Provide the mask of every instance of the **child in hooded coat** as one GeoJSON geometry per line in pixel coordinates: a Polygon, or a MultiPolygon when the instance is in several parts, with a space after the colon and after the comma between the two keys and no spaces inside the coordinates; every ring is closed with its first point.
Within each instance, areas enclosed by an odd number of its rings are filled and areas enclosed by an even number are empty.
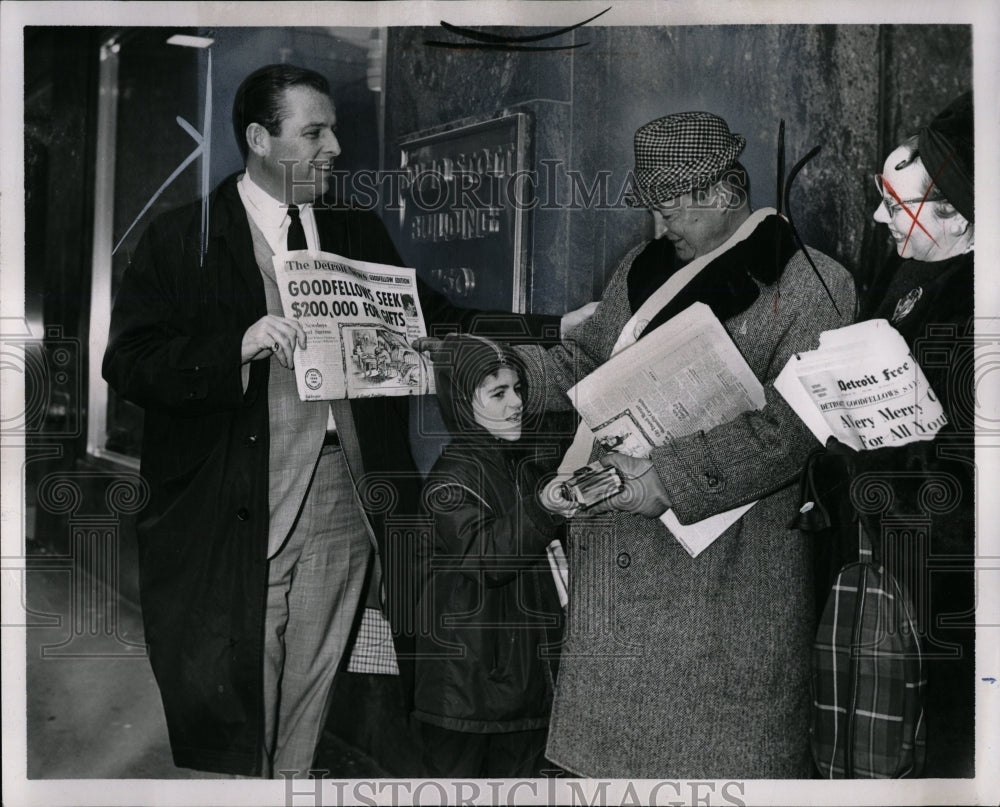
{"type": "Polygon", "coordinates": [[[433,527],[420,543],[420,581],[414,716],[419,720],[424,742],[425,775],[435,777],[533,777],[554,766],[544,761],[544,754],[562,624],[562,610],[545,549],[562,532],[562,522],[540,507],[537,495],[543,473],[553,468],[558,458],[556,449],[522,437],[524,373],[517,355],[504,347],[473,337],[450,337],[444,342],[443,361],[435,360],[438,398],[452,439],[432,469],[424,488],[423,509],[433,527]]]}

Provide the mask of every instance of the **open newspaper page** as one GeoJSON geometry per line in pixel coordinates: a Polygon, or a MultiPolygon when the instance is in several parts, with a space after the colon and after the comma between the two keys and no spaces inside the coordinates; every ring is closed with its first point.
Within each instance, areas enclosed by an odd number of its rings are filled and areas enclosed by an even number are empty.
{"type": "Polygon", "coordinates": [[[866,450],[931,439],[947,421],[943,408],[901,335],[885,319],[876,319],[821,333],[819,349],[792,356],[774,385],[822,444],[831,436],[856,450],[866,450]]]}
{"type": "Polygon", "coordinates": [[[432,377],[419,353],[410,347],[411,341],[426,334],[414,270],[348,259],[331,253],[305,250],[276,254],[273,261],[285,316],[301,322],[308,340],[305,349],[297,347],[294,356],[298,394],[302,401],[422,394],[432,391],[432,377]]]}
{"type": "MultiPolygon", "coordinates": [[[[764,389],[711,309],[703,303],[695,303],[642,339],[618,353],[568,391],[568,395],[599,444],[608,451],[616,451],[638,457],[647,457],[651,449],[674,439],[730,422],[743,412],[763,408],[765,401],[764,389]]],[[[694,557],[752,507],[751,503],[693,524],[682,525],[669,509],[660,519],[694,557]]]]}
{"type": "Polygon", "coordinates": [[[683,436],[729,422],[743,412],[763,407],[765,401],[763,389],[724,328],[706,304],[695,303],[644,338],[618,353],[568,391],[568,395],[602,447],[635,456],[648,456],[651,448],[683,436]]]}

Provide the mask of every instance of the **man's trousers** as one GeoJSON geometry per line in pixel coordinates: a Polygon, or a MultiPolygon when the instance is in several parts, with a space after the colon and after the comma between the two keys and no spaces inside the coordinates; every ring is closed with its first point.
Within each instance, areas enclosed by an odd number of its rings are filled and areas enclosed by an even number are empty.
{"type": "Polygon", "coordinates": [[[265,776],[305,776],[311,766],[327,714],[332,685],[353,624],[373,547],[342,450],[337,446],[324,446],[297,520],[285,544],[270,561],[265,626],[264,692],[265,702],[265,776]]]}

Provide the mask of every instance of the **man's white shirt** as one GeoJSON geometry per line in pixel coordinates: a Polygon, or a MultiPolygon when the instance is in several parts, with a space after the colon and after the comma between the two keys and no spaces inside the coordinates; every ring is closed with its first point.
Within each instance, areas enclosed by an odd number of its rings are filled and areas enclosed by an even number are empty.
{"type": "MultiPolygon", "coordinates": [[[[287,251],[287,235],[291,220],[288,214],[288,206],[276,199],[261,188],[245,172],[236,183],[243,206],[254,223],[261,231],[273,252],[278,253],[287,251]]],[[[312,203],[298,205],[308,250],[319,250],[319,240],[312,203]]]]}
{"type": "MultiPolygon", "coordinates": [[[[288,212],[288,206],[273,197],[255,183],[245,171],[236,183],[240,197],[247,214],[264,236],[271,250],[276,254],[287,251],[287,236],[291,221],[288,212]]],[[[308,249],[318,251],[320,247],[313,208],[311,202],[298,206],[308,249]]],[[[244,392],[247,388],[249,377],[249,367],[245,364],[242,372],[244,392]]],[[[327,431],[335,431],[336,427],[331,410],[328,414],[327,431]]]]}

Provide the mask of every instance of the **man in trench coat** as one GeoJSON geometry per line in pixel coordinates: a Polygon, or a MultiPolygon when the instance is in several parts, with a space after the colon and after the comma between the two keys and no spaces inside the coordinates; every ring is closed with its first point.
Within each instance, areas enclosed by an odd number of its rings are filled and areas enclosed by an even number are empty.
{"type": "MultiPolygon", "coordinates": [[[[374,540],[381,558],[387,557],[386,516],[415,512],[420,481],[408,449],[408,400],[400,397],[303,404],[295,392],[292,351],[306,336],[297,322],[283,318],[270,256],[291,247],[320,249],[354,259],[398,265],[401,260],[375,214],[326,203],[323,196],[340,146],[334,133],[336,117],[323,76],[289,65],[270,65],[251,74],[238,89],[233,106],[234,129],[247,169],[223,181],[209,197],[207,239],[203,239],[200,201],[154,219],[141,239],[115,301],[103,373],[112,388],[145,410],[141,468],[152,495],[138,522],[141,606],[151,663],[163,700],[174,760],[178,766],[240,775],[306,774],[321,732],[333,679],[355,617],[374,540]]],[[[418,281],[426,324],[490,333],[491,325],[471,311],[457,309],[418,281]]],[[[503,324],[530,339],[559,324],[555,317],[510,317],[503,324]]],[[[390,602],[408,589],[406,565],[394,564],[383,570],[390,602]]],[[[398,651],[408,649],[407,638],[393,625],[398,651]]],[[[405,599],[390,611],[405,614],[405,599]]]]}

